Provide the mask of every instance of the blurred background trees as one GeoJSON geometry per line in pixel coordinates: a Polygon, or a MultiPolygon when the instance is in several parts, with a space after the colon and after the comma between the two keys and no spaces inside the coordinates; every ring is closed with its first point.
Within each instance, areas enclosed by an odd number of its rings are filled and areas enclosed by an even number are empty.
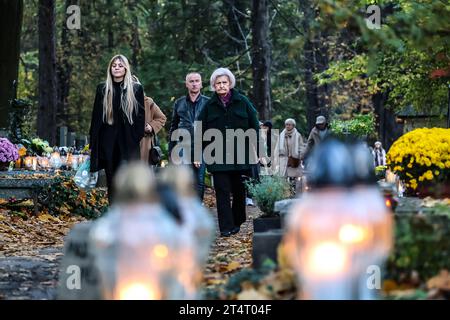
{"type": "Polygon", "coordinates": [[[337,1],[325,0],[238,0],[215,1],[211,0],[95,0],[71,0],[59,1],[27,0],[23,10],[19,72],[19,97],[29,99],[35,107],[29,115],[28,130],[52,139],[50,131],[57,132],[56,127],[66,125],[70,131],[87,134],[89,126],[96,84],[104,80],[108,61],[114,54],[121,53],[128,57],[147,94],[152,97],[169,117],[174,100],[185,93],[184,78],[187,72],[197,70],[203,75],[204,94],[209,94],[209,76],[216,67],[223,66],[230,68],[237,75],[237,87],[251,98],[259,112],[261,120],[274,120],[274,128],[282,128],[284,120],[289,117],[296,119],[298,129],[304,134],[308,134],[318,114],[345,120],[357,114],[375,113],[379,136],[386,136],[385,144],[394,139],[399,130],[394,112],[408,105],[427,111],[445,106],[448,98],[447,86],[450,76],[450,4],[444,0],[394,1],[376,1],[381,9],[381,29],[368,29],[365,18],[369,16],[365,9],[374,1],[352,0],[337,1]],[[39,38],[49,34],[39,23],[40,6],[54,3],[55,37],[44,41],[54,41],[56,64],[53,73],[55,80],[54,89],[52,79],[44,79],[39,67],[39,38]],[[67,8],[74,4],[80,7],[81,29],[67,29],[67,8]],[[50,125],[39,127],[37,119],[47,116],[50,111],[56,114],[50,125]],[[56,95],[55,103],[45,100],[46,91],[56,95]]]}

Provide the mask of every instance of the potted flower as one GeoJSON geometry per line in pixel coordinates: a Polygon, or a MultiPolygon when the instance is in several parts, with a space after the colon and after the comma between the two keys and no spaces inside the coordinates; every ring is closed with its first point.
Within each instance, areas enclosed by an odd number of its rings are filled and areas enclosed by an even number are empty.
{"type": "Polygon", "coordinates": [[[291,197],[290,189],[290,185],[284,177],[276,176],[261,176],[259,181],[252,180],[246,182],[246,186],[251,195],[253,200],[255,200],[257,205],[263,213],[261,217],[254,220],[254,231],[257,232],[275,228],[280,228],[280,217],[274,211],[274,206],[275,202],[291,197]]]}
{"type": "Polygon", "coordinates": [[[1,170],[5,170],[8,168],[11,161],[15,161],[19,158],[17,147],[13,144],[6,138],[0,138],[0,168],[1,170]]]}
{"type": "Polygon", "coordinates": [[[438,197],[450,195],[450,129],[436,128],[422,128],[411,131],[399,138],[391,147],[387,155],[387,165],[396,173],[406,186],[407,195],[423,197],[430,195],[438,197]]]}

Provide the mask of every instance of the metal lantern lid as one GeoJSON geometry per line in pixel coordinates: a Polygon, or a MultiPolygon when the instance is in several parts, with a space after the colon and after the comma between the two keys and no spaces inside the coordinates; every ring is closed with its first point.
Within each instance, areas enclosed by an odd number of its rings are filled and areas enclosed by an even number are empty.
{"type": "Polygon", "coordinates": [[[362,142],[355,142],[345,143],[335,137],[331,137],[326,139],[320,144],[315,147],[309,160],[308,171],[308,182],[313,188],[336,187],[350,187],[356,184],[374,184],[376,181],[374,174],[373,163],[369,148],[362,142]]]}

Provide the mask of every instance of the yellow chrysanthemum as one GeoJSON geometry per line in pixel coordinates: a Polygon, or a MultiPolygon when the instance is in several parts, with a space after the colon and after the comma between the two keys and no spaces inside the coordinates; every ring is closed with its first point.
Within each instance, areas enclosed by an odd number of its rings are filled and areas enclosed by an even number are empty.
{"type": "Polygon", "coordinates": [[[436,180],[441,178],[448,179],[450,176],[450,129],[436,128],[420,128],[407,133],[394,142],[387,154],[387,165],[410,187],[415,189],[422,183],[429,182],[434,183],[442,180],[436,180]]]}

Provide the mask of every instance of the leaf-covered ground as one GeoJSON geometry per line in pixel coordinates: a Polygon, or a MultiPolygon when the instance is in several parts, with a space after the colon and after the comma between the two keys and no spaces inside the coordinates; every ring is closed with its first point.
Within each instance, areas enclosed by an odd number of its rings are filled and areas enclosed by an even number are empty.
{"type": "MultiPolygon", "coordinates": [[[[217,228],[216,240],[213,243],[207,265],[204,274],[204,283],[205,289],[213,289],[225,283],[230,276],[243,268],[251,267],[252,261],[252,242],[253,226],[252,222],[253,218],[261,213],[257,207],[253,207],[247,206],[247,221],[242,225],[239,233],[229,237],[221,237],[217,228]]],[[[205,197],[205,204],[213,210],[213,214],[217,221],[214,196],[211,190],[208,190],[205,197]]]]}
{"type": "MultiPolygon", "coordinates": [[[[56,289],[58,277],[58,265],[61,260],[65,236],[75,224],[87,220],[79,216],[63,215],[53,216],[44,211],[33,217],[30,210],[13,210],[0,208],[0,299],[56,299],[56,289]]],[[[227,238],[221,238],[217,229],[217,236],[212,246],[210,255],[204,273],[203,288],[213,290],[225,284],[230,276],[245,268],[251,267],[252,261],[251,255],[253,226],[252,219],[261,213],[256,207],[247,207],[247,221],[243,224],[239,233],[227,238]]],[[[212,189],[207,189],[204,204],[211,209],[211,213],[216,219],[215,201],[212,189]]],[[[25,202],[20,205],[26,208],[32,204],[25,202]]]]}
{"type": "Polygon", "coordinates": [[[58,267],[62,254],[64,237],[73,225],[86,219],[81,217],[67,216],[61,216],[55,217],[45,213],[33,216],[25,212],[0,209],[0,299],[54,299],[56,295],[56,290],[58,278],[58,267]]]}
{"type": "MultiPolygon", "coordinates": [[[[87,219],[63,213],[55,217],[44,210],[36,216],[31,214],[32,210],[5,209],[0,202],[0,299],[55,299],[58,280],[58,267],[61,260],[65,236],[75,224],[87,219]]],[[[247,221],[242,225],[239,233],[227,238],[220,237],[218,229],[204,273],[202,291],[206,298],[221,299],[295,299],[295,276],[286,262],[286,255],[279,251],[279,260],[280,268],[271,270],[263,274],[252,269],[252,250],[253,218],[261,214],[257,207],[247,207],[247,221]]],[[[450,274],[444,269],[441,273],[427,282],[406,287],[387,281],[383,284],[388,299],[411,299],[450,298],[450,274]]],[[[211,209],[211,213],[216,219],[215,201],[213,191],[207,188],[204,204],[211,209]]],[[[20,204],[24,209],[31,207],[30,203],[25,202],[20,204]]],[[[424,201],[424,206],[431,203],[424,201]]]]}

